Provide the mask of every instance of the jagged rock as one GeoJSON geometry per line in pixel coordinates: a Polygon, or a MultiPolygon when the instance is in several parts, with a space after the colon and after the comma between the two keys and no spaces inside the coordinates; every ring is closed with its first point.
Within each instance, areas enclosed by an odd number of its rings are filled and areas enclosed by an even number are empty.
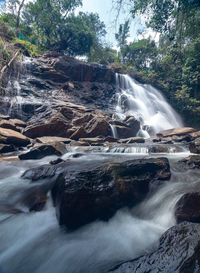
{"type": "Polygon", "coordinates": [[[56,72],[60,72],[61,73],[67,77],[69,77],[71,81],[77,81],[96,82],[100,82],[115,83],[115,74],[113,70],[106,66],[102,66],[97,64],[88,64],[84,62],[79,61],[76,59],[70,57],[64,56],[60,56],[55,59],[55,61],[53,67],[54,68],[56,72]]]}
{"type": "Polygon", "coordinates": [[[118,266],[114,269],[108,272],[117,273],[155,273],[159,272],[166,273],[189,273],[200,272],[200,255],[199,257],[200,249],[200,225],[192,223],[185,222],[171,228],[163,234],[160,240],[159,247],[153,252],[140,257],[128,262],[126,262],[118,266]]]}
{"type": "Polygon", "coordinates": [[[35,146],[29,151],[18,156],[20,160],[36,159],[40,159],[46,156],[55,155],[60,156],[67,152],[65,144],[61,142],[57,142],[57,143],[44,144],[40,144],[35,146]]]}
{"type": "Polygon", "coordinates": [[[178,162],[179,163],[184,163],[184,167],[185,166],[191,169],[198,168],[200,168],[200,155],[193,155],[191,156],[190,156],[178,162]]]}
{"type": "Polygon", "coordinates": [[[125,123],[125,126],[123,126],[115,125],[115,128],[117,132],[117,134],[120,140],[121,139],[122,139],[134,137],[136,136],[139,130],[139,129],[138,125],[136,128],[131,128],[127,125],[125,123]]]}
{"type": "Polygon", "coordinates": [[[15,151],[15,149],[13,145],[10,145],[0,144],[0,154],[3,153],[7,153],[15,151]]]}
{"type": "Polygon", "coordinates": [[[190,134],[190,135],[193,139],[198,138],[200,137],[200,131],[197,131],[190,134]]]}
{"type": "Polygon", "coordinates": [[[9,121],[13,122],[15,125],[15,126],[25,128],[26,126],[26,122],[23,121],[18,119],[10,119],[9,121]]]}
{"type": "Polygon", "coordinates": [[[5,144],[9,144],[17,146],[26,146],[30,143],[30,139],[20,133],[13,130],[8,129],[0,128],[0,143],[5,144]]]}
{"type": "MultiPolygon", "coordinates": [[[[110,163],[99,167],[81,166],[77,169],[70,169],[69,163],[63,163],[63,165],[59,165],[59,173],[60,175],[52,191],[53,200],[56,207],[59,224],[64,225],[70,229],[75,229],[81,226],[97,219],[107,220],[120,208],[126,206],[132,207],[134,205],[145,197],[149,191],[149,187],[150,183],[156,180],[165,180],[170,178],[170,172],[168,159],[163,158],[159,158],[153,159],[134,160],[121,163],[110,163]]],[[[38,170],[32,170],[27,177],[31,178],[39,177],[37,173],[41,172],[42,176],[52,175],[52,172],[56,173],[55,169],[51,172],[48,167],[38,170]]],[[[25,178],[28,175],[25,172],[25,178]]]]}
{"type": "Polygon", "coordinates": [[[83,117],[78,118],[73,121],[73,124],[77,126],[81,126],[83,123],[87,123],[88,122],[94,118],[94,115],[90,114],[86,114],[82,116],[83,117]]]}
{"type": "Polygon", "coordinates": [[[181,136],[192,133],[196,131],[194,128],[188,127],[184,127],[182,128],[178,128],[166,130],[162,131],[157,134],[157,137],[161,137],[160,138],[164,137],[177,136],[181,136]]]}
{"type": "Polygon", "coordinates": [[[48,120],[47,119],[45,123],[40,123],[27,126],[24,131],[24,135],[28,137],[35,138],[46,136],[53,136],[66,137],[66,132],[69,127],[70,129],[70,126],[68,122],[61,116],[54,116],[48,120]]]}
{"type": "Polygon", "coordinates": [[[46,144],[50,143],[54,142],[52,143],[58,142],[62,142],[66,144],[69,144],[72,140],[68,138],[58,137],[39,137],[41,138],[36,138],[36,141],[39,143],[46,144]]]}
{"type": "Polygon", "coordinates": [[[17,127],[15,123],[11,120],[1,120],[0,123],[0,128],[10,129],[16,131],[20,132],[21,130],[21,128],[17,127]]]}
{"type": "Polygon", "coordinates": [[[176,218],[179,223],[185,221],[200,223],[200,192],[191,192],[193,193],[188,193],[183,195],[176,204],[175,213],[176,218]]]}
{"type": "MultiPolygon", "coordinates": [[[[111,129],[109,124],[105,119],[96,117],[98,118],[93,118],[88,124],[86,128],[86,129],[88,133],[88,137],[106,136],[108,136],[112,134],[111,129]]],[[[87,137],[86,135],[85,137],[87,137]]]]}
{"type": "Polygon", "coordinates": [[[190,152],[193,153],[200,154],[200,138],[196,138],[193,142],[190,143],[189,148],[190,152]]]}
{"type": "Polygon", "coordinates": [[[81,138],[85,138],[89,135],[88,134],[84,128],[82,127],[81,127],[75,131],[70,137],[71,139],[75,140],[79,140],[81,138]]]}

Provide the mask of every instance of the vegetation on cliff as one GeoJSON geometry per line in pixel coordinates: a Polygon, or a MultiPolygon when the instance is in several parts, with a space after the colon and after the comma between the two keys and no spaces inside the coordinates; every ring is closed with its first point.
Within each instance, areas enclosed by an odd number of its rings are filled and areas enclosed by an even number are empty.
{"type": "MultiPolygon", "coordinates": [[[[119,12],[122,5],[129,4],[131,17],[119,26],[119,29],[115,36],[120,51],[118,52],[109,46],[104,44],[102,40],[106,33],[104,21],[103,23],[97,14],[91,13],[75,12],[76,8],[81,6],[82,0],[37,0],[33,1],[15,0],[7,0],[5,3],[6,8],[1,14],[1,27],[6,29],[10,36],[10,42],[17,44],[26,53],[32,55],[36,55],[40,52],[48,50],[59,51],[71,56],[82,56],[87,57],[88,61],[104,64],[112,64],[116,67],[135,76],[138,80],[150,83],[162,89],[169,100],[175,107],[185,118],[188,123],[198,126],[200,119],[200,8],[200,2],[197,0],[168,0],[164,1],[142,0],[113,0],[119,12]],[[131,19],[137,16],[141,16],[145,18],[147,28],[159,35],[159,42],[156,42],[150,38],[142,38],[129,43],[127,41],[129,34],[131,19]]],[[[4,40],[0,43],[1,51],[1,59],[3,64],[12,57],[8,50],[4,40]]]]}
{"type": "MultiPolygon", "coordinates": [[[[164,90],[167,97],[186,118],[188,123],[195,122],[198,127],[200,119],[200,2],[197,0],[180,0],[154,1],[150,0],[146,1],[142,0],[125,0],[121,1],[115,0],[119,10],[125,2],[131,4],[131,15],[133,18],[137,15],[146,17],[146,26],[159,35],[159,41],[157,44],[149,38],[139,40],[128,44],[125,38],[123,45],[120,46],[122,58],[122,62],[129,67],[129,70],[136,74],[138,78],[151,83],[160,87],[164,90]]],[[[127,32],[126,21],[123,26],[119,30],[119,34],[124,28],[124,33],[127,32]]]]}

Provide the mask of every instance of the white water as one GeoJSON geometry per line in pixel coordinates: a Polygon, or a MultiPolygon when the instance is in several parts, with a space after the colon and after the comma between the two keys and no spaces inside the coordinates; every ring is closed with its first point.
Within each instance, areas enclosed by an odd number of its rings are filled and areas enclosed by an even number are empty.
{"type": "MultiPolygon", "coordinates": [[[[174,206],[176,202],[184,192],[189,191],[199,182],[199,175],[193,171],[183,173],[175,170],[174,169],[171,181],[167,182],[160,186],[156,192],[132,211],[127,209],[119,211],[110,221],[106,222],[99,221],[90,224],[72,233],[68,233],[61,229],[58,225],[55,214],[55,210],[52,205],[50,199],[46,207],[43,211],[16,215],[7,215],[0,212],[0,272],[11,273],[67,273],[104,273],[114,265],[124,260],[132,259],[150,250],[157,245],[158,240],[163,233],[175,223],[174,216],[174,206]]],[[[19,162],[0,162],[0,174],[1,183],[0,200],[16,198],[28,185],[28,181],[23,181],[20,177],[23,171],[34,166],[38,166],[47,162],[53,158],[48,157],[42,160],[19,162]]],[[[105,160],[105,155],[111,159],[122,160],[130,159],[131,154],[127,155],[121,154],[121,158],[110,152],[108,155],[105,151],[98,154],[88,153],[82,158],[72,159],[79,164],[87,159],[89,163],[95,160],[105,160]]],[[[139,155],[143,157],[139,149],[139,155]]]]}
{"type": "Polygon", "coordinates": [[[118,89],[118,99],[117,106],[115,111],[115,115],[123,121],[127,116],[133,116],[141,122],[141,129],[138,135],[148,138],[150,135],[154,135],[160,131],[175,128],[183,127],[183,123],[180,117],[172,107],[168,103],[161,93],[156,89],[149,85],[140,84],[138,83],[128,75],[124,75],[116,74],[116,78],[118,89]]]}
{"type": "Polygon", "coordinates": [[[113,138],[117,139],[118,137],[118,135],[116,127],[114,125],[110,124],[110,127],[112,132],[113,138]]]}

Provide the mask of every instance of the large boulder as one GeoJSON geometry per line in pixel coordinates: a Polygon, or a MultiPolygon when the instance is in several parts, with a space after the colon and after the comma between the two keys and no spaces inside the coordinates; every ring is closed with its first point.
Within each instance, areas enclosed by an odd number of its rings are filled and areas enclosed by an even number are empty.
{"type": "Polygon", "coordinates": [[[61,225],[65,225],[68,229],[72,230],[98,219],[106,220],[113,216],[116,211],[121,208],[126,206],[131,207],[145,198],[149,191],[151,183],[157,180],[168,180],[171,174],[168,160],[165,158],[153,158],[149,159],[133,160],[120,163],[107,163],[103,164],[95,161],[89,163],[84,161],[80,163],[66,161],[56,165],[46,165],[36,168],[28,170],[23,174],[23,178],[35,181],[47,178],[55,178],[55,184],[52,190],[52,195],[57,214],[58,220],[61,225]]]}
{"type": "Polygon", "coordinates": [[[26,146],[30,143],[30,139],[20,133],[13,130],[8,129],[0,128],[0,143],[5,144],[9,144],[17,146],[26,146]]]}
{"type": "Polygon", "coordinates": [[[179,200],[176,205],[175,215],[178,222],[180,222],[187,221],[200,223],[200,192],[191,192],[193,193],[188,193],[183,195],[179,200]]]}
{"type": "MultiPolygon", "coordinates": [[[[112,134],[110,126],[106,119],[96,117],[98,118],[93,118],[88,124],[86,128],[88,135],[88,137],[107,136],[112,134]]],[[[86,135],[85,137],[87,137],[86,135]]]]}
{"type": "Polygon", "coordinates": [[[53,136],[66,137],[66,132],[69,127],[70,129],[70,126],[68,122],[61,116],[53,116],[53,117],[49,119],[44,122],[42,122],[30,125],[25,128],[24,133],[27,137],[36,138],[46,136],[53,136]]]}
{"type": "MultiPolygon", "coordinates": [[[[119,208],[126,206],[131,207],[140,201],[143,200],[149,191],[150,183],[156,180],[166,180],[170,178],[170,172],[169,163],[166,158],[159,158],[155,159],[150,159],[134,160],[121,163],[107,163],[106,165],[95,167],[88,166],[81,169],[81,166],[77,169],[66,168],[70,163],[60,163],[64,165],[59,166],[59,176],[53,189],[52,194],[57,213],[59,223],[72,230],[97,219],[108,220],[119,208]]],[[[34,179],[37,171],[26,173],[24,177],[34,179]]],[[[46,172],[46,176],[53,174],[48,166],[46,172]]],[[[45,171],[40,169],[43,178],[45,175],[45,171]]],[[[52,172],[56,173],[55,168],[52,172]]]]}
{"type": "Polygon", "coordinates": [[[64,143],[60,142],[54,142],[56,143],[42,144],[38,144],[33,147],[30,151],[23,153],[18,156],[20,160],[36,159],[40,159],[46,156],[55,155],[60,156],[66,153],[67,151],[66,146],[64,143]]]}
{"type": "Polygon", "coordinates": [[[198,224],[184,222],[171,228],[167,231],[163,235],[160,240],[159,247],[153,252],[140,257],[128,262],[126,262],[116,267],[108,272],[117,273],[156,273],[160,272],[165,273],[189,273],[200,272],[200,225],[198,224]]]}

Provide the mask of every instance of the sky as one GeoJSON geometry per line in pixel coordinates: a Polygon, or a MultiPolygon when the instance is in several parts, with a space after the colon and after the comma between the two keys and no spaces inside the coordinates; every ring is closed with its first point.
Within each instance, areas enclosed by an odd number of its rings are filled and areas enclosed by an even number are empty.
{"type": "MultiPolygon", "coordinates": [[[[118,30],[119,26],[120,23],[124,23],[128,16],[128,12],[122,11],[119,18],[117,23],[115,22],[116,16],[116,12],[112,5],[112,0],[83,0],[83,4],[82,8],[80,8],[77,10],[88,12],[94,12],[98,13],[101,20],[105,22],[107,33],[106,38],[106,42],[111,46],[116,47],[115,34],[118,30]]],[[[130,29],[130,38],[128,38],[129,43],[130,42],[136,39],[137,39],[137,32],[140,28],[144,26],[144,23],[140,20],[142,19],[138,18],[132,22],[130,29]]]]}

